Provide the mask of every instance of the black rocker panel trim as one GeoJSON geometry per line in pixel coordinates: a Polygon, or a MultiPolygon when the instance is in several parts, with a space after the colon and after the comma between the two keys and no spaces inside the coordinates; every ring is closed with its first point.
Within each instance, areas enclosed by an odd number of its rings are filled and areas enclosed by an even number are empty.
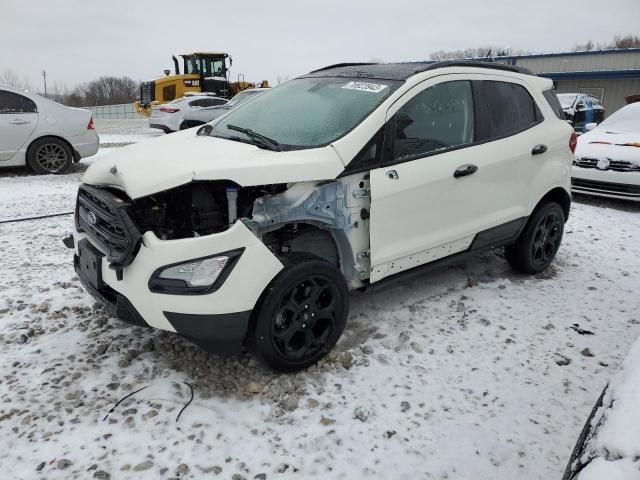
{"type": "Polygon", "coordinates": [[[528,217],[523,217],[483,231],[477,234],[469,248],[466,250],[410,269],[387,277],[364,288],[383,288],[387,285],[400,280],[404,280],[461,261],[485,251],[490,250],[508,245],[514,242],[518,237],[527,223],[528,217]]]}
{"type": "Polygon", "coordinates": [[[470,247],[470,251],[481,250],[487,248],[491,249],[497,246],[502,246],[514,242],[518,237],[526,224],[528,217],[523,217],[483,231],[477,234],[470,247]]]}

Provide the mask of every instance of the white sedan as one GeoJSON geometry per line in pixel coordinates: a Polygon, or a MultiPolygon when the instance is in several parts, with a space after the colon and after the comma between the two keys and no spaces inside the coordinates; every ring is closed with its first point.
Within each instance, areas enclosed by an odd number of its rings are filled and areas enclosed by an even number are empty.
{"type": "Polygon", "coordinates": [[[97,153],[99,144],[98,137],[94,129],[91,112],[83,109],[67,107],[31,92],[26,92],[14,87],[0,85],[0,166],[22,166],[26,165],[39,174],[60,174],[66,172],[73,163],[97,153]]]}
{"type": "Polygon", "coordinates": [[[161,129],[166,133],[174,132],[179,130],[185,115],[193,111],[209,107],[221,106],[227,103],[227,99],[203,94],[201,95],[190,95],[177,99],[165,104],[153,106],[149,120],[151,128],[161,129]]]}
{"type": "Polygon", "coordinates": [[[572,192],[614,198],[640,201],[640,102],[625,106],[613,114],[597,126],[591,124],[587,125],[588,132],[579,137],[572,169],[572,192]]]}

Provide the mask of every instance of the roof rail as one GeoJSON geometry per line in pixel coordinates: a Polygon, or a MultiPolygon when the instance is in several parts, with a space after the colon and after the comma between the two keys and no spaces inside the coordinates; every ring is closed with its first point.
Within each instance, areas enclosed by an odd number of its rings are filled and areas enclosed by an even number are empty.
{"type": "Polygon", "coordinates": [[[536,75],[528,69],[523,67],[502,64],[489,61],[457,60],[448,60],[446,61],[440,61],[425,65],[423,67],[417,68],[414,73],[418,73],[439,68],[454,67],[475,67],[499,70],[507,71],[530,75],[536,75]]]}
{"type": "Polygon", "coordinates": [[[327,66],[314,70],[313,70],[308,73],[313,73],[322,71],[329,70],[336,68],[345,67],[356,66],[375,65],[379,63],[371,62],[356,62],[350,63],[346,62],[348,63],[340,63],[327,66]]]}

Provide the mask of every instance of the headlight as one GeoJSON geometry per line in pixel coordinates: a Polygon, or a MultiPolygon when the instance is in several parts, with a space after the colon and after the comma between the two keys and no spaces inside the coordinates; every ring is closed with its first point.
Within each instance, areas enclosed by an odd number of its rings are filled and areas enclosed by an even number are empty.
{"type": "Polygon", "coordinates": [[[176,264],[164,266],[154,272],[149,281],[149,287],[152,292],[171,294],[205,294],[213,292],[220,287],[231,271],[244,249],[240,249],[207,257],[199,258],[176,264]]]}

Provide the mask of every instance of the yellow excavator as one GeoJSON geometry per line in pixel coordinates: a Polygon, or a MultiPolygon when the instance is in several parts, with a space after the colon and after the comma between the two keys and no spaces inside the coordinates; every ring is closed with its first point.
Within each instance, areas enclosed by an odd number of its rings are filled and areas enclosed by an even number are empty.
{"type": "MultiPolygon", "coordinates": [[[[150,116],[152,105],[165,103],[184,96],[190,92],[198,93],[205,92],[224,98],[229,98],[243,90],[256,87],[255,83],[246,82],[243,75],[239,75],[236,81],[230,81],[230,70],[232,63],[232,58],[228,53],[198,52],[180,55],[183,61],[183,68],[181,73],[178,59],[172,55],[175,71],[174,76],[169,69],[163,71],[165,76],[152,81],[142,82],[140,88],[140,100],[135,103],[136,111],[150,116]]],[[[268,87],[268,80],[264,80],[257,86],[262,87],[268,87]]]]}

